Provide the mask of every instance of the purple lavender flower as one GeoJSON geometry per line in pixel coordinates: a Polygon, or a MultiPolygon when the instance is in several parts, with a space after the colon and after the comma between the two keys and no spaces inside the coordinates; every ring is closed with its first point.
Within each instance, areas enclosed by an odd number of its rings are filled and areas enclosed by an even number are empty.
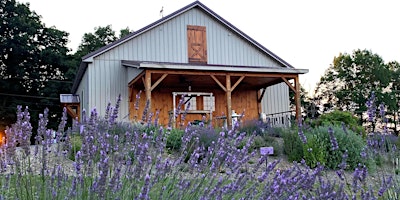
{"type": "Polygon", "coordinates": [[[135,110],[139,110],[140,95],[142,91],[140,90],[136,95],[136,100],[134,106],[135,110]]]}
{"type": "Polygon", "coordinates": [[[332,150],[334,151],[338,149],[339,148],[337,140],[335,136],[334,137],[334,132],[332,128],[330,127],[329,126],[328,131],[330,137],[330,141],[332,146],[332,150]]]}
{"type": "Polygon", "coordinates": [[[144,180],[145,182],[143,186],[140,194],[139,195],[139,199],[143,200],[147,200],[151,198],[148,195],[148,193],[150,189],[150,176],[148,174],[145,176],[145,180],[144,180]]]}
{"type": "Polygon", "coordinates": [[[385,107],[384,103],[381,103],[379,106],[380,113],[379,111],[379,113],[382,118],[385,116],[385,107]]]}
{"type": "Polygon", "coordinates": [[[391,175],[385,182],[385,178],[383,178],[381,187],[380,188],[378,192],[379,197],[380,196],[384,196],[383,195],[387,189],[391,186],[393,177],[391,175]]]}
{"type": "Polygon", "coordinates": [[[158,127],[159,119],[159,115],[160,111],[158,108],[156,111],[154,122],[154,126],[157,127],[158,127]]]}
{"type": "Polygon", "coordinates": [[[345,123],[343,122],[341,122],[342,128],[345,133],[348,134],[347,128],[345,123]]]}
{"type": "Polygon", "coordinates": [[[375,104],[375,94],[373,91],[370,97],[368,101],[367,99],[366,105],[367,109],[368,119],[369,122],[373,122],[374,121],[376,109],[375,104]]]}
{"type": "Polygon", "coordinates": [[[304,133],[303,132],[302,128],[302,124],[301,120],[299,120],[298,129],[298,134],[304,145],[305,144],[307,143],[307,139],[304,133]]]}
{"type": "Polygon", "coordinates": [[[104,119],[108,120],[110,125],[114,125],[116,122],[117,117],[118,119],[118,112],[121,100],[121,95],[119,95],[117,99],[117,101],[115,107],[115,108],[110,107],[110,109],[107,105],[107,109],[109,110],[105,111],[109,113],[110,114],[106,114],[106,118],[104,119]],[[107,117],[107,115],[109,115],[109,119],[107,117]]]}
{"type": "Polygon", "coordinates": [[[150,101],[148,100],[147,99],[145,106],[142,117],[142,122],[146,122],[147,117],[149,110],[149,105],[150,101]]]}

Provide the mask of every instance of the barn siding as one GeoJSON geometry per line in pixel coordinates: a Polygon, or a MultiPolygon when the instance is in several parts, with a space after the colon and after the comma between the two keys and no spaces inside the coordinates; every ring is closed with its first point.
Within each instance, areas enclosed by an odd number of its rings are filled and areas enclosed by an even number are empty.
{"type": "Polygon", "coordinates": [[[175,18],[164,23],[143,34],[140,35],[100,55],[96,59],[106,59],[129,60],[167,62],[188,63],[187,42],[187,25],[207,26],[208,64],[215,64],[228,65],[282,67],[279,63],[272,59],[243,39],[213,19],[202,11],[196,8],[180,15],[175,18]]]}
{"type": "Polygon", "coordinates": [[[88,79],[88,82],[91,87],[89,91],[88,104],[91,109],[95,107],[100,116],[104,116],[106,107],[109,102],[111,102],[112,106],[115,106],[116,101],[119,94],[121,94],[122,99],[121,101],[119,113],[120,119],[124,118],[128,120],[127,116],[128,112],[128,93],[127,89],[128,87],[126,79],[127,69],[122,67],[119,60],[112,59],[95,59],[93,64],[90,64],[87,71],[90,75],[88,79]]]}
{"type": "MultiPolygon", "coordinates": [[[[88,107],[92,108],[96,107],[100,115],[104,115],[106,106],[109,100],[113,105],[119,93],[123,98],[121,102],[120,119],[127,119],[129,109],[128,84],[134,77],[128,77],[127,68],[121,66],[121,60],[129,60],[148,61],[165,62],[188,63],[187,42],[187,25],[207,26],[208,64],[221,65],[259,66],[276,67],[282,67],[282,65],[256,48],[248,42],[232,32],[196,7],[136,37],[105,52],[94,58],[93,65],[90,65],[88,71],[88,84],[92,87],[87,89],[88,97],[88,107]]],[[[287,101],[283,95],[281,101],[274,101],[274,103],[287,101]]],[[[274,96],[266,94],[267,99],[274,96]]],[[[280,104],[279,109],[285,106],[280,104]]]]}
{"type": "MultiPolygon", "coordinates": [[[[76,92],[80,97],[80,108],[82,113],[83,110],[89,111],[89,99],[90,93],[89,95],[90,90],[89,79],[89,74],[88,69],[83,76],[80,84],[76,92]]],[[[91,65],[90,63],[89,65],[91,65]]]]}
{"type": "Polygon", "coordinates": [[[291,111],[290,107],[289,94],[289,87],[285,84],[287,83],[281,83],[269,87],[268,86],[261,103],[262,108],[262,112],[266,114],[267,118],[270,118],[271,122],[277,125],[281,125],[283,124],[287,125],[288,121],[284,121],[291,117],[290,116],[291,112],[287,112],[287,111],[291,111]],[[281,120],[283,116],[284,120],[281,120]],[[281,113],[284,112],[286,113],[281,113]]]}

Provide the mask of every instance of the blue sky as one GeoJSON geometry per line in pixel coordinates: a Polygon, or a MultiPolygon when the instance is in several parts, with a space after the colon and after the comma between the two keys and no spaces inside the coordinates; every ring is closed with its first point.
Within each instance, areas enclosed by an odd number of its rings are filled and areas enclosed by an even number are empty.
{"type": "MultiPolygon", "coordinates": [[[[246,1],[226,0],[201,0],[201,2],[238,28],[295,67],[310,70],[309,73],[300,77],[300,82],[308,91],[312,92],[317,82],[332,62],[334,57],[344,52],[349,53],[356,49],[367,49],[381,56],[386,62],[395,60],[400,62],[400,11],[400,1],[392,0],[373,1],[369,0],[337,0],[333,1],[305,0],[301,1],[295,0],[250,0],[246,1]]],[[[22,0],[18,2],[29,2],[32,9],[42,16],[42,21],[48,26],[54,26],[69,33],[70,42],[68,46],[75,51],[78,46],[84,33],[93,32],[96,26],[105,26],[111,24],[113,29],[117,31],[128,26],[132,30],[137,30],[160,18],[159,10],[164,6],[164,16],[174,11],[193,2],[193,0],[115,0],[106,2],[95,0],[22,0]]]]}

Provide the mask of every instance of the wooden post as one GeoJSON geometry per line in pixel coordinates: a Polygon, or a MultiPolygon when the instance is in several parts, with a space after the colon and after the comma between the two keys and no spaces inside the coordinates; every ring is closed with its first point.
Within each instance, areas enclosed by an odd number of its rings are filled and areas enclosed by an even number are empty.
{"type": "Polygon", "coordinates": [[[146,97],[146,101],[149,101],[149,105],[148,109],[150,113],[151,111],[151,72],[150,72],[146,70],[145,75],[145,87],[146,97]]]}
{"type": "Polygon", "coordinates": [[[230,75],[226,75],[226,95],[227,107],[226,118],[227,122],[227,126],[230,127],[232,126],[232,114],[231,91],[231,80],[230,75]]]}
{"type": "Polygon", "coordinates": [[[301,121],[299,121],[301,118],[301,108],[300,91],[300,86],[299,79],[298,75],[294,78],[295,82],[295,95],[296,111],[296,121],[299,122],[301,121]]]}

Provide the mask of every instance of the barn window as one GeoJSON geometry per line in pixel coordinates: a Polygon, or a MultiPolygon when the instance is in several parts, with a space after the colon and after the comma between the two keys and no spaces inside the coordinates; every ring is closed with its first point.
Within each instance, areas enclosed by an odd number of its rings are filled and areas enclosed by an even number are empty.
{"type": "Polygon", "coordinates": [[[206,31],[206,27],[202,26],[194,26],[188,25],[187,27],[188,47],[188,55],[189,63],[201,63],[206,64],[207,62],[207,50],[206,31]]]}
{"type": "Polygon", "coordinates": [[[184,107],[185,110],[196,110],[197,105],[196,98],[197,97],[184,97],[184,100],[186,103],[184,107]],[[190,107],[188,108],[189,103],[188,105],[188,103],[190,102],[190,107]]]}
{"type": "Polygon", "coordinates": [[[215,97],[213,96],[205,96],[203,97],[204,105],[204,110],[210,110],[215,111],[215,97]]]}

